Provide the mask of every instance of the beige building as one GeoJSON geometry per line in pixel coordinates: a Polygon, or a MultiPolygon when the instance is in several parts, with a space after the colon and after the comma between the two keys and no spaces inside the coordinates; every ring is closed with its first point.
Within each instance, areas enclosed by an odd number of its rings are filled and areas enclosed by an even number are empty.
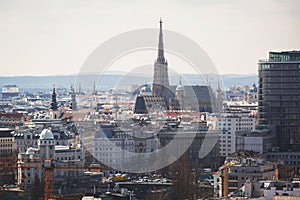
{"type": "MultiPolygon", "coordinates": [[[[12,134],[12,130],[7,128],[0,128],[0,153],[1,165],[5,163],[11,163],[8,159],[13,158],[16,156],[16,152],[17,148],[15,140],[12,134]]],[[[0,185],[7,184],[5,183],[12,184],[13,184],[15,180],[15,169],[9,168],[4,168],[0,167],[0,185]]]]}
{"type": "Polygon", "coordinates": [[[73,148],[69,146],[56,145],[55,139],[53,133],[48,129],[44,129],[41,133],[38,140],[37,139],[38,148],[29,147],[26,151],[26,153],[19,153],[18,158],[20,159],[18,163],[19,166],[18,171],[18,178],[17,182],[19,187],[26,190],[30,189],[34,186],[34,182],[38,179],[42,181],[44,177],[44,169],[48,167],[46,160],[52,160],[54,164],[54,176],[56,182],[60,182],[64,180],[69,177],[76,177],[83,174],[83,169],[79,168],[75,170],[67,170],[68,167],[84,166],[84,153],[83,149],[79,144],[77,147],[73,148]],[[57,167],[63,168],[62,167],[66,168],[66,170],[61,170],[55,169],[57,167]]]}
{"type": "Polygon", "coordinates": [[[227,159],[226,164],[220,167],[219,171],[214,174],[214,189],[215,197],[221,197],[231,195],[236,193],[240,191],[248,180],[249,183],[257,182],[261,180],[273,180],[277,179],[275,165],[264,160],[260,158],[249,157],[245,155],[246,156],[231,157],[227,159]]]}
{"type": "Polygon", "coordinates": [[[17,148],[15,140],[12,134],[12,130],[7,128],[0,128],[0,155],[9,154],[17,150],[17,148]]]}

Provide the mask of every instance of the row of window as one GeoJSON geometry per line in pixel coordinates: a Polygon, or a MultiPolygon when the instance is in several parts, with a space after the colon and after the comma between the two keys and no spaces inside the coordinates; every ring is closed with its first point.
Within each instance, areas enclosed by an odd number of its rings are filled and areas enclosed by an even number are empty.
{"type": "MultiPolygon", "coordinates": [[[[119,148],[95,148],[95,151],[114,151],[112,152],[116,151],[119,151],[119,148]]],[[[131,147],[125,146],[124,150],[133,150],[134,148],[132,145],[131,147]]]]}
{"type": "MultiPolygon", "coordinates": [[[[32,140],[36,140],[36,138],[35,136],[31,135],[27,135],[26,138],[29,140],[34,139],[32,140]]],[[[58,135],[54,135],[54,139],[59,139],[59,136],[58,135]]],[[[38,136],[37,136],[38,139],[40,137],[38,136]]]]}
{"type": "MultiPolygon", "coordinates": [[[[59,160],[57,161],[62,160],[75,160],[75,156],[71,156],[73,157],[70,156],[68,157],[56,157],[56,160],[59,160]]],[[[81,159],[81,156],[78,156],[77,159],[81,159]]]]}
{"type": "Polygon", "coordinates": [[[12,152],[14,150],[10,149],[0,149],[0,152],[4,152],[2,153],[7,152],[12,152]]]}
{"type": "Polygon", "coordinates": [[[0,144],[0,147],[12,147],[12,144],[0,144]]]}
{"type": "MultiPolygon", "coordinates": [[[[226,143],[226,140],[220,140],[221,143],[226,143]]],[[[231,143],[231,140],[228,140],[227,143],[231,143]]]]}
{"type": "MultiPolygon", "coordinates": [[[[37,141],[35,140],[31,141],[19,141],[18,140],[17,145],[37,145],[37,141]]],[[[56,145],[65,145],[68,143],[65,141],[56,141],[56,145]]]]}
{"type": "MultiPolygon", "coordinates": [[[[134,145],[134,141],[133,140],[131,141],[124,141],[124,143],[122,141],[118,142],[114,142],[112,141],[115,145],[119,145],[120,146],[124,144],[124,145],[134,145]]],[[[94,145],[97,146],[104,146],[108,144],[106,143],[110,140],[107,139],[101,142],[95,142],[94,145]]]]}
{"type": "MultiPolygon", "coordinates": [[[[238,127],[234,129],[237,130],[251,130],[255,128],[253,127],[254,128],[251,127],[238,127]]],[[[219,130],[222,130],[225,135],[224,131],[225,133],[227,130],[231,130],[231,127],[226,127],[228,128],[223,127],[223,129],[219,128],[219,130]]],[[[230,132],[229,133],[230,135],[230,132]]]]}
{"type": "MultiPolygon", "coordinates": [[[[236,126],[253,126],[253,123],[237,123],[236,126]]],[[[233,124],[229,123],[228,122],[227,126],[231,126],[233,124]]],[[[217,125],[222,126],[222,124],[220,123],[217,125]]],[[[226,126],[225,122],[223,125],[224,126],[226,126]]]]}
{"type": "Polygon", "coordinates": [[[13,142],[13,139],[9,139],[11,138],[7,139],[0,139],[1,144],[3,142],[13,142]]]}
{"type": "Polygon", "coordinates": [[[226,149],[224,148],[219,150],[225,152],[227,152],[225,151],[231,152],[231,148],[226,149]]]}
{"type": "Polygon", "coordinates": [[[279,158],[294,159],[300,159],[300,155],[268,155],[268,158],[279,158]]]}
{"type": "MultiPolygon", "coordinates": [[[[243,116],[247,118],[241,118],[234,120],[237,121],[252,121],[255,119],[253,118],[248,118],[248,114],[247,116],[243,116]]],[[[219,119],[218,121],[222,121],[226,122],[226,121],[230,122],[233,120],[224,118],[223,119],[219,119]]]]}
{"type": "MultiPolygon", "coordinates": [[[[220,139],[224,138],[223,139],[229,138],[227,139],[231,139],[231,136],[222,135],[224,136],[219,136],[220,139]]],[[[223,134],[225,134],[224,132],[223,134]]]]}
{"type": "MultiPolygon", "coordinates": [[[[123,154],[121,153],[95,153],[95,157],[97,158],[101,157],[99,158],[108,157],[119,157],[123,156],[123,154]]],[[[131,154],[134,152],[126,152],[124,155],[125,156],[133,155],[131,154]]]]}
{"type": "MultiPolygon", "coordinates": [[[[54,144],[54,140],[48,140],[48,144],[54,144]]],[[[43,140],[45,141],[41,141],[41,144],[47,144],[47,140],[43,140]]]]}
{"type": "MultiPolygon", "coordinates": [[[[226,147],[226,144],[221,145],[224,147],[226,147]]],[[[231,147],[231,144],[228,144],[228,147],[231,147]]]]}

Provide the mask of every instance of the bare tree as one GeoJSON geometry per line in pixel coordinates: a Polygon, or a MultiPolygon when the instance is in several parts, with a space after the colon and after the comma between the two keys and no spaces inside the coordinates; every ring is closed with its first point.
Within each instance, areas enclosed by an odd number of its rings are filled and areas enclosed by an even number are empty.
{"type": "Polygon", "coordinates": [[[31,196],[31,199],[34,200],[38,200],[43,199],[44,195],[44,181],[46,180],[42,181],[37,177],[36,177],[34,181],[33,187],[32,187],[30,192],[31,196]]]}
{"type": "Polygon", "coordinates": [[[175,164],[174,170],[173,173],[173,182],[171,190],[167,198],[168,199],[172,199],[185,200],[187,199],[192,200],[202,198],[207,198],[212,196],[212,189],[211,187],[207,187],[201,186],[196,183],[196,180],[199,178],[201,169],[200,165],[197,167],[192,170],[190,165],[189,162],[188,153],[186,152],[175,164]]]}

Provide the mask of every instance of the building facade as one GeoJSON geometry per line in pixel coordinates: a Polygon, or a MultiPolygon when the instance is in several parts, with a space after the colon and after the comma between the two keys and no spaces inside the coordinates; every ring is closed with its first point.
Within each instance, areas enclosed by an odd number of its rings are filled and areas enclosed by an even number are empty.
{"type": "Polygon", "coordinates": [[[6,98],[17,97],[19,94],[19,90],[17,86],[18,85],[4,85],[2,88],[2,98],[6,98]]]}
{"type": "MultiPolygon", "coordinates": [[[[158,135],[160,141],[161,147],[168,145],[171,141],[175,144],[177,153],[173,152],[173,153],[178,155],[181,152],[185,152],[184,150],[185,148],[188,155],[189,164],[191,168],[196,168],[200,166],[206,168],[217,169],[220,164],[219,153],[219,146],[218,142],[212,142],[217,140],[219,134],[219,130],[208,130],[207,127],[201,126],[195,126],[185,126],[188,130],[182,130],[178,129],[161,131],[158,135]],[[193,139],[189,146],[186,146],[188,142],[192,137],[193,139]],[[209,147],[206,146],[205,142],[208,144],[213,145],[209,147]],[[201,156],[203,152],[205,152],[203,156],[201,156]],[[209,149],[206,153],[205,151],[209,149]]],[[[175,159],[171,156],[167,158],[164,158],[170,160],[175,159]]]]}
{"type": "Polygon", "coordinates": [[[262,180],[276,180],[276,169],[274,164],[265,161],[264,159],[250,155],[246,152],[241,155],[236,155],[240,153],[228,157],[224,165],[219,168],[219,171],[214,174],[214,191],[215,197],[226,197],[229,195],[233,195],[240,190],[245,190],[245,186],[247,182],[250,183],[256,182],[262,180]]]}
{"type": "Polygon", "coordinates": [[[230,109],[225,112],[221,113],[219,117],[218,118],[217,128],[221,131],[221,133],[219,137],[220,149],[220,156],[229,156],[227,155],[233,153],[237,150],[236,147],[236,132],[239,131],[244,130],[248,130],[250,131],[255,129],[256,121],[256,117],[249,111],[244,110],[240,109],[230,109]]]}
{"type": "Polygon", "coordinates": [[[134,152],[134,141],[133,134],[132,130],[126,129],[121,129],[113,123],[102,123],[100,129],[95,132],[94,142],[93,147],[94,158],[96,163],[99,162],[109,166],[114,166],[115,168],[119,168],[129,161],[132,156],[134,152]]]}
{"type": "Polygon", "coordinates": [[[272,151],[272,149],[274,142],[274,136],[269,133],[271,132],[267,129],[262,129],[264,130],[256,130],[252,131],[248,130],[237,131],[236,134],[236,150],[239,151],[253,151],[262,154],[272,151]]]}
{"type": "Polygon", "coordinates": [[[287,51],[285,52],[269,52],[269,59],[265,60],[259,60],[258,66],[259,76],[258,100],[259,104],[258,106],[259,110],[259,125],[266,126],[276,132],[277,144],[279,151],[285,152],[286,151],[300,151],[300,76],[300,51],[287,51]]]}
{"type": "MultiPolygon", "coordinates": [[[[76,178],[83,175],[83,169],[80,167],[84,166],[84,160],[85,160],[83,148],[79,146],[72,148],[69,146],[56,145],[55,139],[53,133],[48,129],[43,129],[39,136],[37,140],[37,148],[28,147],[25,153],[19,153],[18,156],[18,176],[17,180],[18,186],[22,189],[29,190],[35,187],[36,181],[43,182],[45,171],[45,160],[52,160],[54,164],[54,181],[55,185],[62,186],[56,183],[61,183],[69,179],[76,178]],[[66,168],[71,167],[75,167],[80,165],[79,169],[69,170],[66,168]],[[67,170],[61,169],[55,169],[57,167],[64,168],[67,170]]],[[[55,192],[58,193],[57,189],[55,192]]]]}
{"type": "MultiPolygon", "coordinates": [[[[17,146],[18,153],[25,153],[28,148],[29,147],[38,148],[38,139],[40,138],[40,134],[43,129],[42,127],[33,127],[35,128],[30,128],[18,130],[13,132],[13,135],[15,139],[17,146]]],[[[67,146],[71,145],[72,139],[74,135],[74,134],[67,130],[61,125],[55,125],[57,126],[52,125],[51,128],[55,141],[55,145],[65,145],[67,146]]]]}
{"type": "MultiPolygon", "coordinates": [[[[16,155],[17,150],[16,143],[16,142],[12,134],[12,130],[7,128],[0,128],[0,159],[1,163],[0,165],[4,165],[4,163],[10,163],[10,161],[6,159],[9,159],[14,158],[16,155]]],[[[0,184],[3,185],[4,183],[8,183],[13,184],[15,180],[15,169],[11,168],[7,168],[0,166],[0,184]]]]}
{"type": "Polygon", "coordinates": [[[10,129],[6,128],[0,128],[0,155],[9,154],[17,150],[17,147],[15,139],[13,136],[12,132],[14,132],[10,129]]]}

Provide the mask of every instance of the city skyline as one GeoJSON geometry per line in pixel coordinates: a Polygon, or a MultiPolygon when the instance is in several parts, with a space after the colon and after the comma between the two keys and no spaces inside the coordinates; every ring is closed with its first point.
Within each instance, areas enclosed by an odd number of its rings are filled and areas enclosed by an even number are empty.
{"type": "MultiPolygon", "coordinates": [[[[116,1],[54,1],[40,2],[34,0],[23,2],[0,1],[1,38],[0,55],[1,76],[46,75],[76,74],[85,60],[93,50],[105,41],[116,35],[127,31],[144,28],[158,28],[159,17],[163,18],[165,29],[173,30],[186,36],[193,40],[203,48],[213,61],[220,74],[236,73],[241,74],[257,74],[257,63],[259,59],[267,57],[268,51],[297,50],[300,45],[300,40],[298,36],[300,32],[300,27],[296,25],[300,18],[297,8],[300,6],[300,2],[295,0],[281,1],[277,0],[271,1],[240,1],[234,0],[226,3],[218,1],[191,1],[187,2],[171,1],[160,2],[116,1]]],[[[116,71],[126,71],[129,65],[139,66],[144,65],[152,65],[157,52],[153,50],[130,56],[126,59],[121,60],[115,68],[116,71]]],[[[166,53],[170,66],[182,73],[183,64],[181,60],[170,54],[166,53]]]]}

